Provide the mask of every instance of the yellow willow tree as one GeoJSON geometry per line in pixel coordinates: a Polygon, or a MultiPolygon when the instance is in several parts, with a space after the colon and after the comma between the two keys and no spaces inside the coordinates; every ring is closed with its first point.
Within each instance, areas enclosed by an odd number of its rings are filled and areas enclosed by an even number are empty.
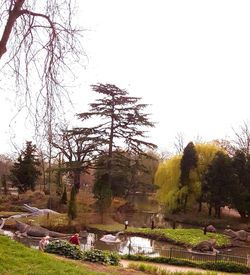
{"type": "Polygon", "coordinates": [[[180,210],[179,208],[181,199],[188,194],[187,208],[191,206],[198,201],[201,209],[202,202],[205,200],[205,195],[204,178],[207,171],[209,165],[217,152],[222,150],[219,146],[213,143],[200,143],[194,145],[197,153],[198,159],[197,167],[191,170],[189,175],[190,179],[189,187],[180,185],[180,176],[181,172],[180,168],[180,164],[182,156],[180,155],[176,155],[160,164],[159,165],[155,177],[155,183],[159,188],[156,195],[159,202],[166,206],[167,211],[171,212],[180,210]]]}
{"type": "Polygon", "coordinates": [[[180,155],[176,155],[171,158],[166,160],[162,163],[160,163],[156,172],[155,177],[155,183],[159,188],[156,194],[158,201],[166,206],[167,210],[171,211],[177,209],[178,207],[178,197],[177,195],[179,186],[180,170],[180,165],[181,157],[180,155]]]}

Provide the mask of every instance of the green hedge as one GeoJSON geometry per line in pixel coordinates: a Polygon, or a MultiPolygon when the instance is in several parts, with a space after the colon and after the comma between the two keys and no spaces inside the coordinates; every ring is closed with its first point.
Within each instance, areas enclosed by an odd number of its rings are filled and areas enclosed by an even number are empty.
{"type": "Polygon", "coordinates": [[[95,249],[94,250],[86,251],[84,253],[84,260],[90,261],[93,262],[100,262],[105,264],[114,265],[118,265],[120,260],[120,259],[119,255],[115,252],[106,251],[95,249]]]}
{"type": "Polygon", "coordinates": [[[204,269],[214,270],[226,272],[237,273],[249,274],[250,270],[250,268],[244,265],[228,262],[222,262],[219,261],[215,262],[210,262],[200,263],[199,266],[204,269]]]}
{"type": "Polygon", "coordinates": [[[250,273],[250,268],[244,265],[235,263],[218,261],[216,262],[206,262],[202,263],[190,261],[182,259],[171,258],[161,257],[153,257],[155,258],[139,255],[126,255],[122,257],[128,259],[132,260],[143,261],[151,262],[160,263],[170,264],[178,266],[184,266],[195,267],[208,270],[213,270],[225,272],[237,273],[246,274],[250,273]]]}
{"type": "Polygon", "coordinates": [[[79,247],[75,245],[73,245],[66,241],[60,240],[54,240],[49,243],[45,248],[45,252],[52,253],[64,256],[70,258],[80,260],[84,260],[94,262],[102,263],[112,265],[118,265],[120,260],[120,259],[119,255],[115,252],[106,251],[94,249],[95,250],[85,251],[86,252],[81,251],[79,247]]]}
{"type": "Polygon", "coordinates": [[[60,240],[56,240],[49,242],[49,243],[45,248],[45,252],[57,254],[70,258],[75,259],[83,259],[84,255],[84,253],[75,245],[73,245],[66,241],[60,240]]]}

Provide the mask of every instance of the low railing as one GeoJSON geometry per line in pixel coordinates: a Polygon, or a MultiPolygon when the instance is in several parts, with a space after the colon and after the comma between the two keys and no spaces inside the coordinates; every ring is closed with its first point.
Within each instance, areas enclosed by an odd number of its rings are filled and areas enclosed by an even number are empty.
{"type": "Polygon", "coordinates": [[[196,252],[178,249],[172,248],[165,248],[155,249],[151,252],[148,247],[136,246],[132,246],[134,247],[128,247],[128,254],[132,254],[134,255],[138,254],[153,257],[160,256],[168,258],[184,259],[192,261],[201,262],[208,262],[206,261],[213,262],[221,261],[226,262],[231,262],[245,265],[250,266],[250,257],[246,257],[224,254],[218,253],[218,252],[213,254],[196,252]]]}

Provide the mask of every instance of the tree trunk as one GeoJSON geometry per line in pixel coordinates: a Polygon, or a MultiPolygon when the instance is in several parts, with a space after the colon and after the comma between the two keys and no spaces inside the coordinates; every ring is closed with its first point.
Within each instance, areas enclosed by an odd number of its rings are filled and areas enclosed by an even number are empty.
{"type": "Polygon", "coordinates": [[[78,194],[80,187],[80,178],[81,172],[77,170],[75,171],[74,172],[74,178],[73,182],[74,180],[74,185],[78,194]]]}
{"type": "Polygon", "coordinates": [[[209,210],[208,215],[211,216],[212,214],[212,206],[213,205],[209,204],[209,210]]]}

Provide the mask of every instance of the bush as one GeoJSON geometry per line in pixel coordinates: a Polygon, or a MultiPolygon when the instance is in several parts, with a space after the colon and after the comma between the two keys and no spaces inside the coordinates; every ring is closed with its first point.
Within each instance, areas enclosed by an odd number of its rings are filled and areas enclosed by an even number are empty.
{"type": "Polygon", "coordinates": [[[230,262],[224,262],[220,261],[214,262],[206,262],[202,263],[190,261],[189,260],[172,258],[161,257],[157,257],[153,258],[145,256],[139,255],[127,255],[123,257],[132,260],[143,261],[159,263],[170,264],[178,266],[182,266],[197,267],[203,269],[209,270],[213,270],[225,272],[237,273],[246,274],[250,273],[250,268],[244,265],[230,262]]]}
{"type": "Polygon", "coordinates": [[[153,265],[141,263],[140,264],[130,263],[128,267],[132,269],[137,270],[144,272],[148,274],[157,275],[195,275],[215,275],[218,273],[205,272],[207,273],[199,272],[194,272],[190,271],[186,272],[176,272],[168,271],[164,269],[153,265]]]}
{"type": "Polygon", "coordinates": [[[228,262],[224,262],[218,261],[216,262],[210,262],[200,263],[200,267],[204,269],[214,270],[226,272],[237,273],[247,274],[250,272],[250,268],[241,264],[234,263],[228,262]]]}
{"type": "Polygon", "coordinates": [[[120,260],[120,258],[118,254],[116,252],[104,251],[96,249],[88,251],[86,251],[84,253],[84,260],[101,263],[112,265],[118,265],[120,260]]]}
{"type": "Polygon", "coordinates": [[[194,262],[183,259],[170,258],[162,257],[149,257],[141,255],[127,255],[125,256],[127,259],[139,261],[144,261],[157,263],[170,264],[178,266],[184,266],[195,267],[198,265],[194,262]]]}
{"type": "Polygon", "coordinates": [[[70,258],[75,259],[83,259],[84,253],[75,245],[73,245],[67,242],[67,241],[60,240],[50,241],[49,243],[45,248],[45,252],[57,254],[70,258]]]}

